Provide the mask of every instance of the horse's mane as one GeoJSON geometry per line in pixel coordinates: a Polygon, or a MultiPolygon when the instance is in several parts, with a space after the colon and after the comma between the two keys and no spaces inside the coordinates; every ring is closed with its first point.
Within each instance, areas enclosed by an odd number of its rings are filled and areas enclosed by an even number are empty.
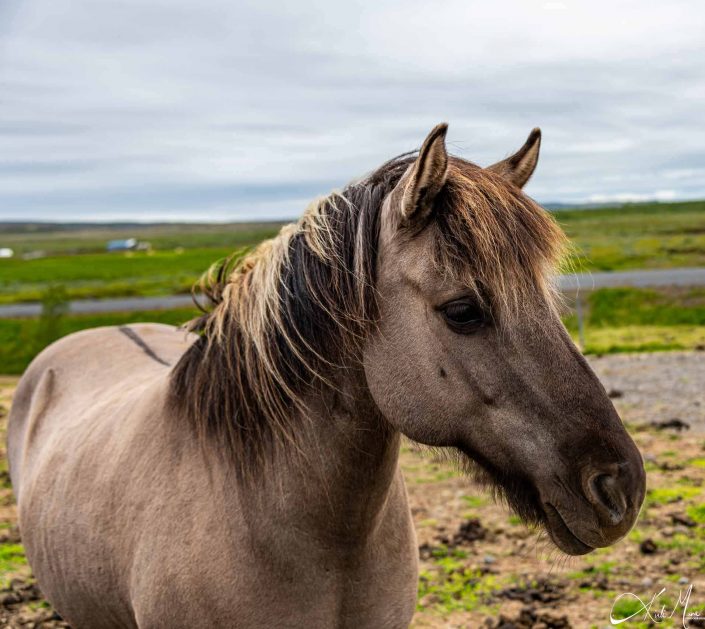
{"type": "MultiPolygon", "coordinates": [[[[260,244],[250,254],[215,264],[203,277],[199,287],[210,303],[203,315],[186,326],[201,335],[180,359],[171,376],[171,399],[179,413],[186,416],[202,439],[214,438],[244,466],[267,459],[279,444],[296,441],[297,423],[307,397],[317,388],[330,386],[337,370],[360,357],[362,345],[378,317],[375,275],[382,203],[416,157],[408,153],[391,160],[369,176],[311,204],[297,223],[285,226],[277,236],[260,244]]],[[[451,157],[446,184],[437,198],[433,226],[436,235],[435,262],[440,269],[475,288],[479,298],[488,299],[494,315],[505,322],[521,313],[526,302],[539,291],[552,300],[549,277],[561,253],[565,237],[547,213],[522,192],[498,176],[463,160],[451,157]]]]}

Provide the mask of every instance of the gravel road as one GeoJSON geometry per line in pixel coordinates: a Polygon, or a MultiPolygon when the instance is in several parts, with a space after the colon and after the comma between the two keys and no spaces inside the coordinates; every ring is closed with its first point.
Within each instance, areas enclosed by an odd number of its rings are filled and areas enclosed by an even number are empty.
{"type": "Polygon", "coordinates": [[[571,274],[560,276],[559,281],[559,287],[565,291],[573,291],[577,289],[590,290],[597,288],[614,287],[644,287],[667,286],[700,286],[705,285],[705,268],[696,267],[692,268],[685,268],[659,269],[571,274]]]}

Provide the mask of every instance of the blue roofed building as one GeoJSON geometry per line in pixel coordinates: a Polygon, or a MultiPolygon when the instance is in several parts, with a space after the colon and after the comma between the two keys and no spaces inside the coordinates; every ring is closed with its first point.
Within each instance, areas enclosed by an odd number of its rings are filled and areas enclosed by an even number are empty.
{"type": "Polygon", "coordinates": [[[108,241],[106,248],[108,252],[123,251],[128,251],[136,249],[138,244],[136,238],[130,238],[126,239],[117,239],[108,241]]]}

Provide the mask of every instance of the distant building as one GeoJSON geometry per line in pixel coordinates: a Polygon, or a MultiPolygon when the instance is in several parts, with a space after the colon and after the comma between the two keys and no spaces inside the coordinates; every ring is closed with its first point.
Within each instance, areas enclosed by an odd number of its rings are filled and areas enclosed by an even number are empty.
{"type": "Polygon", "coordinates": [[[0,258],[9,258],[13,257],[14,253],[13,249],[9,248],[0,248],[0,258]]]}
{"type": "Polygon", "coordinates": [[[107,251],[111,252],[120,251],[130,251],[136,249],[138,244],[137,239],[133,238],[129,238],[127,239],[122,239],[112,240],[108,242],[106,247],[107,251]]]}

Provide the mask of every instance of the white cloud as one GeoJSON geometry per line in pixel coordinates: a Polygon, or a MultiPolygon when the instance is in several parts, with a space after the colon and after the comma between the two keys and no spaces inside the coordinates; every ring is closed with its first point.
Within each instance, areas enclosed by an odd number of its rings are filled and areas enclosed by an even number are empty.
{"type": "Polygon", "coordinates": [[[643,202],[652,200],[659,201],[672,201],[678,198],[678,193],[674,190],[659,190],[649,194],[629,192],[621,192],[609,194],[596,194],[588,196],[588,202],[593,203],[628,203],[643,202]]]}
{"type": "Polygon", "coordinates": [[[428,130],[441,119],[450,121],[449,145],[456,153],[485,165],[519,147],[531,127],[539,124],[544,130],[543,157],[528,192],[544,201],[618,200],[621,195],[652,199],[665,190],[675,198],[705,196],[705,126],[701,123],[705,88],[705,5],[692,1],[550,2],[398,1],[335,3],[307,0],[288,6],[278,2],[211,2],[197,6],[180,0],[104,0],[99,3],[82,0],[12,0],[0,14],[0,218],[64,218],[216,216],[227,218],[300,214],[303,200],[357,177],[393,155],[417,147],[428,130]]]}

